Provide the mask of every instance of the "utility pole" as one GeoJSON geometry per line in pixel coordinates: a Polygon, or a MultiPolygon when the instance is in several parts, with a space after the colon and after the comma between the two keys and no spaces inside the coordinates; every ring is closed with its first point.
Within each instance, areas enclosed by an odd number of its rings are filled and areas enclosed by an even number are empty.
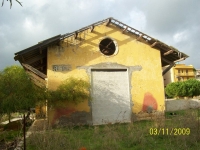
{"type": "Polygon", "coordinates": [[[23,129],[24,143],[24,150],[26,150],[26,119],[25,114],[24,112],[23,119],[24,117],[23,122],[23,129]]]}

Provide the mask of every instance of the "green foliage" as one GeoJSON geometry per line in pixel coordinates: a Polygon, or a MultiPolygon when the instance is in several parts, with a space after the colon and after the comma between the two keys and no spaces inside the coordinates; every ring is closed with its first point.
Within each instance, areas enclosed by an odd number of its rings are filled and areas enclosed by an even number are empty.
{"type": "Polygon", "coordinates": [[[35,107],[36,102],[40,100],[45,100],[46,96],[44,88],[40,88],[36,86],[32,83],[30,78],[28,74],[26,74],[26,73],[22,67],[18,66],[11,66],[6,68],[1,72],[0,73],[0,113],[7,114],[9,115],[11,113],[23,110],[27,110],[32,107],[35,107]]]}
{"type": "Polygon", "coordinates": [[[178,84],[181,82],[173,82],[169,84],[168,84],[166,88],[165,87],[165,91],[167,95],[167,96],[172,97],[177,97],[178,93],[178,86],[179,88],[178,84]]]}
{"type": "Polygon", "coordinates": [[[190,79],[186,81],[176,82],[175,82],[168,84],[166,88],[165,89],[166,94],[170,97],[191,97],[200,95],[200,81],[199,81],[195,79],[190,79]]]}
{"type": "Polygon", "coordinates": [[[200,95],[200,81],[195,79],[190,79],[186,81],[185,80],[186,86],[188,93],[187,93],[189,97],[198,96],[200,95]]]}
{"type": "Polygon", "coordinates": [[[64,81],[57,89],[58,90],[52,91],[48,91],[49,95],[48,99],[50,103],[51,104],[55,104],[60,101],[66,101],[71,102],[76,104],[90,98],[89,94],[89,90],[90,86],[89,82],[86,81],[81,79],[77,79],[72,77],[64,81]]]}
{"type": "Polygon", "coordinates": [[[90,98],[89,93],[89,89],[90,85],[89,82],[85,81],[81,79],[70,78],[65,81],[54,91],[48,90],[44,87],[39,87],[33,84],[29,76],[24,70],[22,67],[18,66],[11,66],[6,68],[1,72],[0,73],[0,114],[10,114],[19,111],[29,110],[29,108],[34,107],[37,105],[43,105],[46,103],[46,99],[48,99],[48,103],[51,105],[55,105],[59,103],[57,102],[62,102],[66,101],[71,102],[76,104],[90,98]]]}

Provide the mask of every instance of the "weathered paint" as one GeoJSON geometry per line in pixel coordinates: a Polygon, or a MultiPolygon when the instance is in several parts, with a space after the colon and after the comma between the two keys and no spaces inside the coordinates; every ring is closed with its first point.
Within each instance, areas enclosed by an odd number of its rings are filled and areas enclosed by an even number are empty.
{"type": "MultiPolygon", "coordinates": [[[[86,69],[79,69],[83,66],[88,66],[97,65],[101,63],[109,64],[110,63],[116,63],[125,66],[141,66],[142,69],[131,74],[130,79],[130,89],[132,105],[132,112],[135,113],[141,112],[143,108],[143,103],[144,95],[148,92],[152,94],[155,99],[157,103],[157,109],[158,111],[162,109],[164,105],[164,93],[162,73],[160,54],[160,51],[155,49],[144,43],[136,40],[136,37],[128,33],[122,34],[120,29],[111,24],[112,25],[107,26],[103,25],[96,26],[92,33],[90,30],[86,30],[79,34],[77,39],[74,39],[74,36],[67,38],[60,42],[60,46],[52,46],[48,48],[48,58],[47,63],[48,88],[52,89],[56,89],[61,82],[66,79],[72,76],[78,78],[80,78],[91,81],[91,78],[88,74],[86,69]],[[110,56],[106,56],[102,54],[99,50],[99,43],[104,37],[109,37],[113,39],[117,42],[119,51],[116,55],[110,56]],[[71,65],[71,70],[69,71],[57,72],[53,71],[52,65],[58,65],[60,64],[71,65]]],[[[70,103],[70,107],[75,109],[77,111],[81,111],[90,112],[90,106],[88,105],[88,101],[87,101],[76,106],[71,104],[70,103]]],[[[51,115],[52,115],[56,112],[52,112],[51,115]]],[[[65,105],[69,106],[68,104],[65,105]]]]}
{"type": "MultiPolygon", "coordinates": [[[[88,102],[86,99],[84,102],[79,103],[79,105],[76,105],[72,103],[66,102],[62,102],[54,108],[51,108],[49,111],[48,120],[49,118],[49,123],[52,125],[56,124],[60,124],[60,120],[59,119],[64,116],[66,117],[70,117],[71,116],[77,112],[80,112],[89,113],[89,109],[88,102]]],[[[90,124],[91,120],[92,119],[88,119],[85,124],[90,124]]],[[[72,123],[74,122],[69,122],[72,123]]],[[[62,120],[61,122],[63,122],[62,120]]]]}
{"type": "Polygon", "coordinates": [[[73,108],[56,108],[55,111],[55,113],[51,122],[51,124],[55,124],[56,120],[58,120],[61,116],[65,116],[69,117],[71,113],[72,114],[74,112],[75,112],[77,111],[73,108]]]}

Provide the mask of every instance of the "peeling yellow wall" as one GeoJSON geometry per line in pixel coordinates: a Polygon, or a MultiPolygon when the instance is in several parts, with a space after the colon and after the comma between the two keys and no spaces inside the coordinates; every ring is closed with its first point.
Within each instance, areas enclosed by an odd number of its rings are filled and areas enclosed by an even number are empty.
{"type": "MultiPolygon", "coordinates": [[[[92,33],[90,30],[83,31],[80,35],[79,33],[76,41],[74,38],[74,36],[64,39],[64,41],[60,42],[60,46],[52,46],[48,48],[48,68],[47,72],[48,80],[48,88],[52,89],[56,89],[61,82],[69,77],[74,76],[72,77],[82,78],[86,80],[90,80],[85,70],[75,68],[78,66],[88,66],[100,63],[107,62],[115,62],[122,65],[129,66],[141,65],[143,70],[133,72],[131,79],[131,83],[132,87],[131,91],[133,104],[132,111],[135,113],[142,111],[144,101],[148,104],[152,103],[151,105],[157,108],[157,110],[162,110],[164,105],[164,92],[162,72],[161,62],[160,55],[160,51],[152,48],[148,45],[136,40],[136,37],[128,33],[122,34],[122,31],[118,28],[111,24],[109,26],[101,25],[97,26],[96,25],[92,33]],[[108,57],[103,55],[99,50],[99,43],[104,37],[109,37],[113,39],[117,42],[119,50],[117,55],[108,57]],[[60,72],[56,72],[52,70],[52,65],[58,65],[61,64],[67,64],[71,65],[71,71],[60,72]]],[[[90,110],[87,102],[86,102],[74,107],[76,111],[83,110],[88,112],[90,110]]]]}

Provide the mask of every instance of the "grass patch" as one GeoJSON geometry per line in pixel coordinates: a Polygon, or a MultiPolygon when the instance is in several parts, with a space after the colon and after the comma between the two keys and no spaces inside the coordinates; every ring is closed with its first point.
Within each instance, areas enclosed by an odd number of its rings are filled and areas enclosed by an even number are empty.
{"type": "Polygon", "coordinates": [[[6,141],[7,142],[15,140],[17,138],[21,137],[22,135],[22,133],[18,131],[14,131],[12,130],[10,131],[1,131],[0,134],[0,141],[6,141]]]}
{"type": "Polygon", "coordinates": [[[152,149],[165,150],[190,149],[194,150],[200,149],[200,124],[198,118],[200,113],[196,110],[189,110],[185,111],[175,112],[178,114],[172,117],[169,113],[166,113],[166,116],[170,116],[171,118],[165,119],[161,119],[158,117],[157,119],[146,121],[140,121],[128,124],[121,124],[94,126],[74,126],[51,129],[52,130],[46,130],[42,132],[33,133],[27,140],[27,150],[37,150],[44,149],[49,150],[53,149],[66,150],[66,149],[73,150],[119,150],[139,150],[143,149],[148,150],[152,149]],[[189,129],[188,135],[183,135],[183,128],[189,129]],[[174,131],[180,129],[180,131],[174,131]],[[149,131],[153,130],[153,132],[149,131]]]}
{"type": "Polygon", "coordinates": [[[167,119],[169,119],[174,117],[178,117],[191,116],[189,115],[200,117],[200,109],[199,108],[197,109],[191,109],[185,110],[171,111],[165,113],[166,120],[167,119]]]}

